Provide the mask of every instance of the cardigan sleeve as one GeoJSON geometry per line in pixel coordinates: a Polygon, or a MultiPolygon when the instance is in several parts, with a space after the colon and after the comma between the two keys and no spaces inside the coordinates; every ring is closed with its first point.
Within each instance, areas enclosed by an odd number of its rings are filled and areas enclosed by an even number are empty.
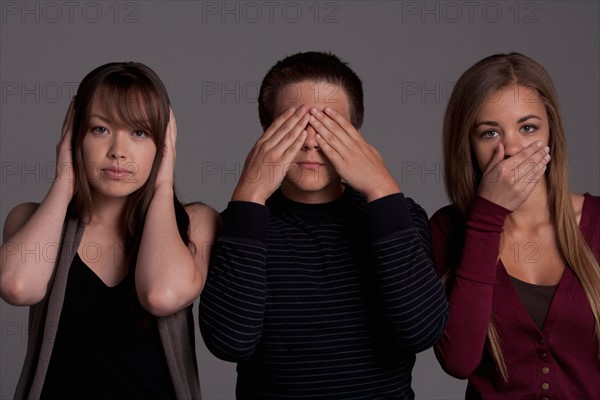
{"type": "Polygon", "coordinates": [[[435,346],[435,354],[445,371],[456,378],[466,379],[474,372],[482,360],[492,305],[492,300],[498,262],[500,239],[506,217],[510,211],[477,195],[465,226],[457,227],[456,218],[452,219],[449,207],[437,212],[431,220],[432,243],[439,276],[448,275],[448,297],[450,309],[448,323],[442,336],[435,346]],[[457,247],[456,234],[465,238],[462,247],[457,247]]]}
{"type": "Polygon", "coordinates": [[[441,335],[447,320],[447,301],[441,284],[435,273],[431,252],[431,242],[426,212],[421,207],[401,194],[395,194],[373,201],[367,205],[367,219],[373,242],[372,247],[374,256],[378,287],[384,314],[391,328],[393,340],[398,348],[406,352],[416,353],[431,347],[441,335]]]}
{"type": "Polygon", "coordinates": [[[228,361],[236,362],[248,359],[252,356],[260,340],[262,333],[265,305],[265,287],[266,235],[269,212],[267,207],[249,202],[232,201],[222,214],[224,229],[216,244],[210,264],[206,283],[200,298],[199,313],[199,321],[201,333],[207,347],[216,357],[228,361]]]}

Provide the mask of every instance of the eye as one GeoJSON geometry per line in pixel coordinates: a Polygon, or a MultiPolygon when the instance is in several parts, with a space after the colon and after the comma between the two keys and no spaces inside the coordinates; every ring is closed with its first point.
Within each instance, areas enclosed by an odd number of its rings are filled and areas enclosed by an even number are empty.
{"type": "Polygon", "coordinates": [[[147,137],[149,136],[145,131],[141,130],[134,130],[132,134],[137,137],[143,138],[141,137],[147,137]]]}
{"type": "Polygon", "coordinates": [[[100,134],[100,135],[108,133],[108,131],[105,127],[99,126],[95,126],[91,128],[91,132],[92,132],[95,134],[100,134]]]}
{"type": "Polygon", "coordinates": [[[532,133],[536,131],[537,129],[537,127],[533,125],[526,125],[521,128],[521,130],[525,133],[532,133]]]}
{"type": "Polygon", "coordinates": [[[499,136],[499,132],[495,130],[488,130],[481,133],[481,137],[484,138],[493,138],[499,136]]]}

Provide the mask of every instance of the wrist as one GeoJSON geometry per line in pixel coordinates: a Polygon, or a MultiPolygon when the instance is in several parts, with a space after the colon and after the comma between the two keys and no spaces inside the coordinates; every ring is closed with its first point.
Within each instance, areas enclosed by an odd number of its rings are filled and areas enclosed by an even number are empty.
{"type": "Polygon", "coordinates": [[[156,184],[155,186],[154,193],[154,197],[159,196],[167,196],[170,198],[172,198],[174,194],[173,184],[161,183],[163,184],[156,184]]]}
{"type": "MultiPolygon", "coordinates": [[[[65,167],[61,168],[57,168],[56,174],[52,183],[52,187],[72,193],[74,192],[75,184],[75,180],[74,171],[70,168],[65,167]]],[[[64,166],[67,166],[66,162],[64,166]]]]}
{"type": "Polygon", "coordinates": [[[56,181],[53,182],[47,195],[47,198],[51,198],[59,202],[66,208],[72,199],[74,194],[74,189],[72,183],[56,181]]]}
{"type": "Polygon", "coordinates": [[[236,187],[233,194],[232,193],[231,201],[239,201],[256,203],[261,205],[265,205],[267,196],[263,196],[255,190],[251,190],[255,188],[252,188],[236,187]]]}
{"type": "Polygon", "coordinates": [[[401,191],[399,187],[394,180],[391,182],[384,185],[378,185],[370,189],[364,193],[365,197],[367,198],[367,202],[372,202],[378,199],[388,196],[392,194],[400,193],[401,191]]]}

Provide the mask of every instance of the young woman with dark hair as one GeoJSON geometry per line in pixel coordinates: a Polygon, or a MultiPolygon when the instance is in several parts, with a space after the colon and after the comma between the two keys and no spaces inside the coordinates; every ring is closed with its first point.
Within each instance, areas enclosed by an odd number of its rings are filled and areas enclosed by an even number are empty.
{"type": "Polygon", "coordinates": [[[66,115],[57,152],[56,178],[42,204],[26,203],[12,209],[5,222],[0,269],[0,294],[10,305],[31,305],[27,356],[15,397],[61,399],[102,398],[181,399],[200,398],[195,353],[191,305],[202,289],[206,278],[208,256],[202,253],[214,239],[219,215],[201,203],[182,206],[174,192],[176,125],[165,87],[156,74],[142,63],[107,63],[90,72],[82,81],[66,115]],[[55,248],[57,253],[33,258],[24,254],[30,248],[55,248]]]}

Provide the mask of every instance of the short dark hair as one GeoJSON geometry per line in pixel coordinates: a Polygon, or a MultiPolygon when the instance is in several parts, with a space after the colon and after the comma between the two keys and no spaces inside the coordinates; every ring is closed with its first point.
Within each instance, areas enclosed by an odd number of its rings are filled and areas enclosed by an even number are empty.
{"type": "Polygon", "coordinates": [[[325,82],[339,86],[344,89],[349,101],[351,122],[356,128],[360,128],[363,122],[364,112],[362,83],[360,79],[347,63],[331,53],[319,52],[304,52],[289,56],[277,62],[268,72],[262,80],[258,100],[259,116],[261,124],[264,130],[272,124],[274,117],[275,104],[280,91],[288,85],[305,81],[325,82]]]}

